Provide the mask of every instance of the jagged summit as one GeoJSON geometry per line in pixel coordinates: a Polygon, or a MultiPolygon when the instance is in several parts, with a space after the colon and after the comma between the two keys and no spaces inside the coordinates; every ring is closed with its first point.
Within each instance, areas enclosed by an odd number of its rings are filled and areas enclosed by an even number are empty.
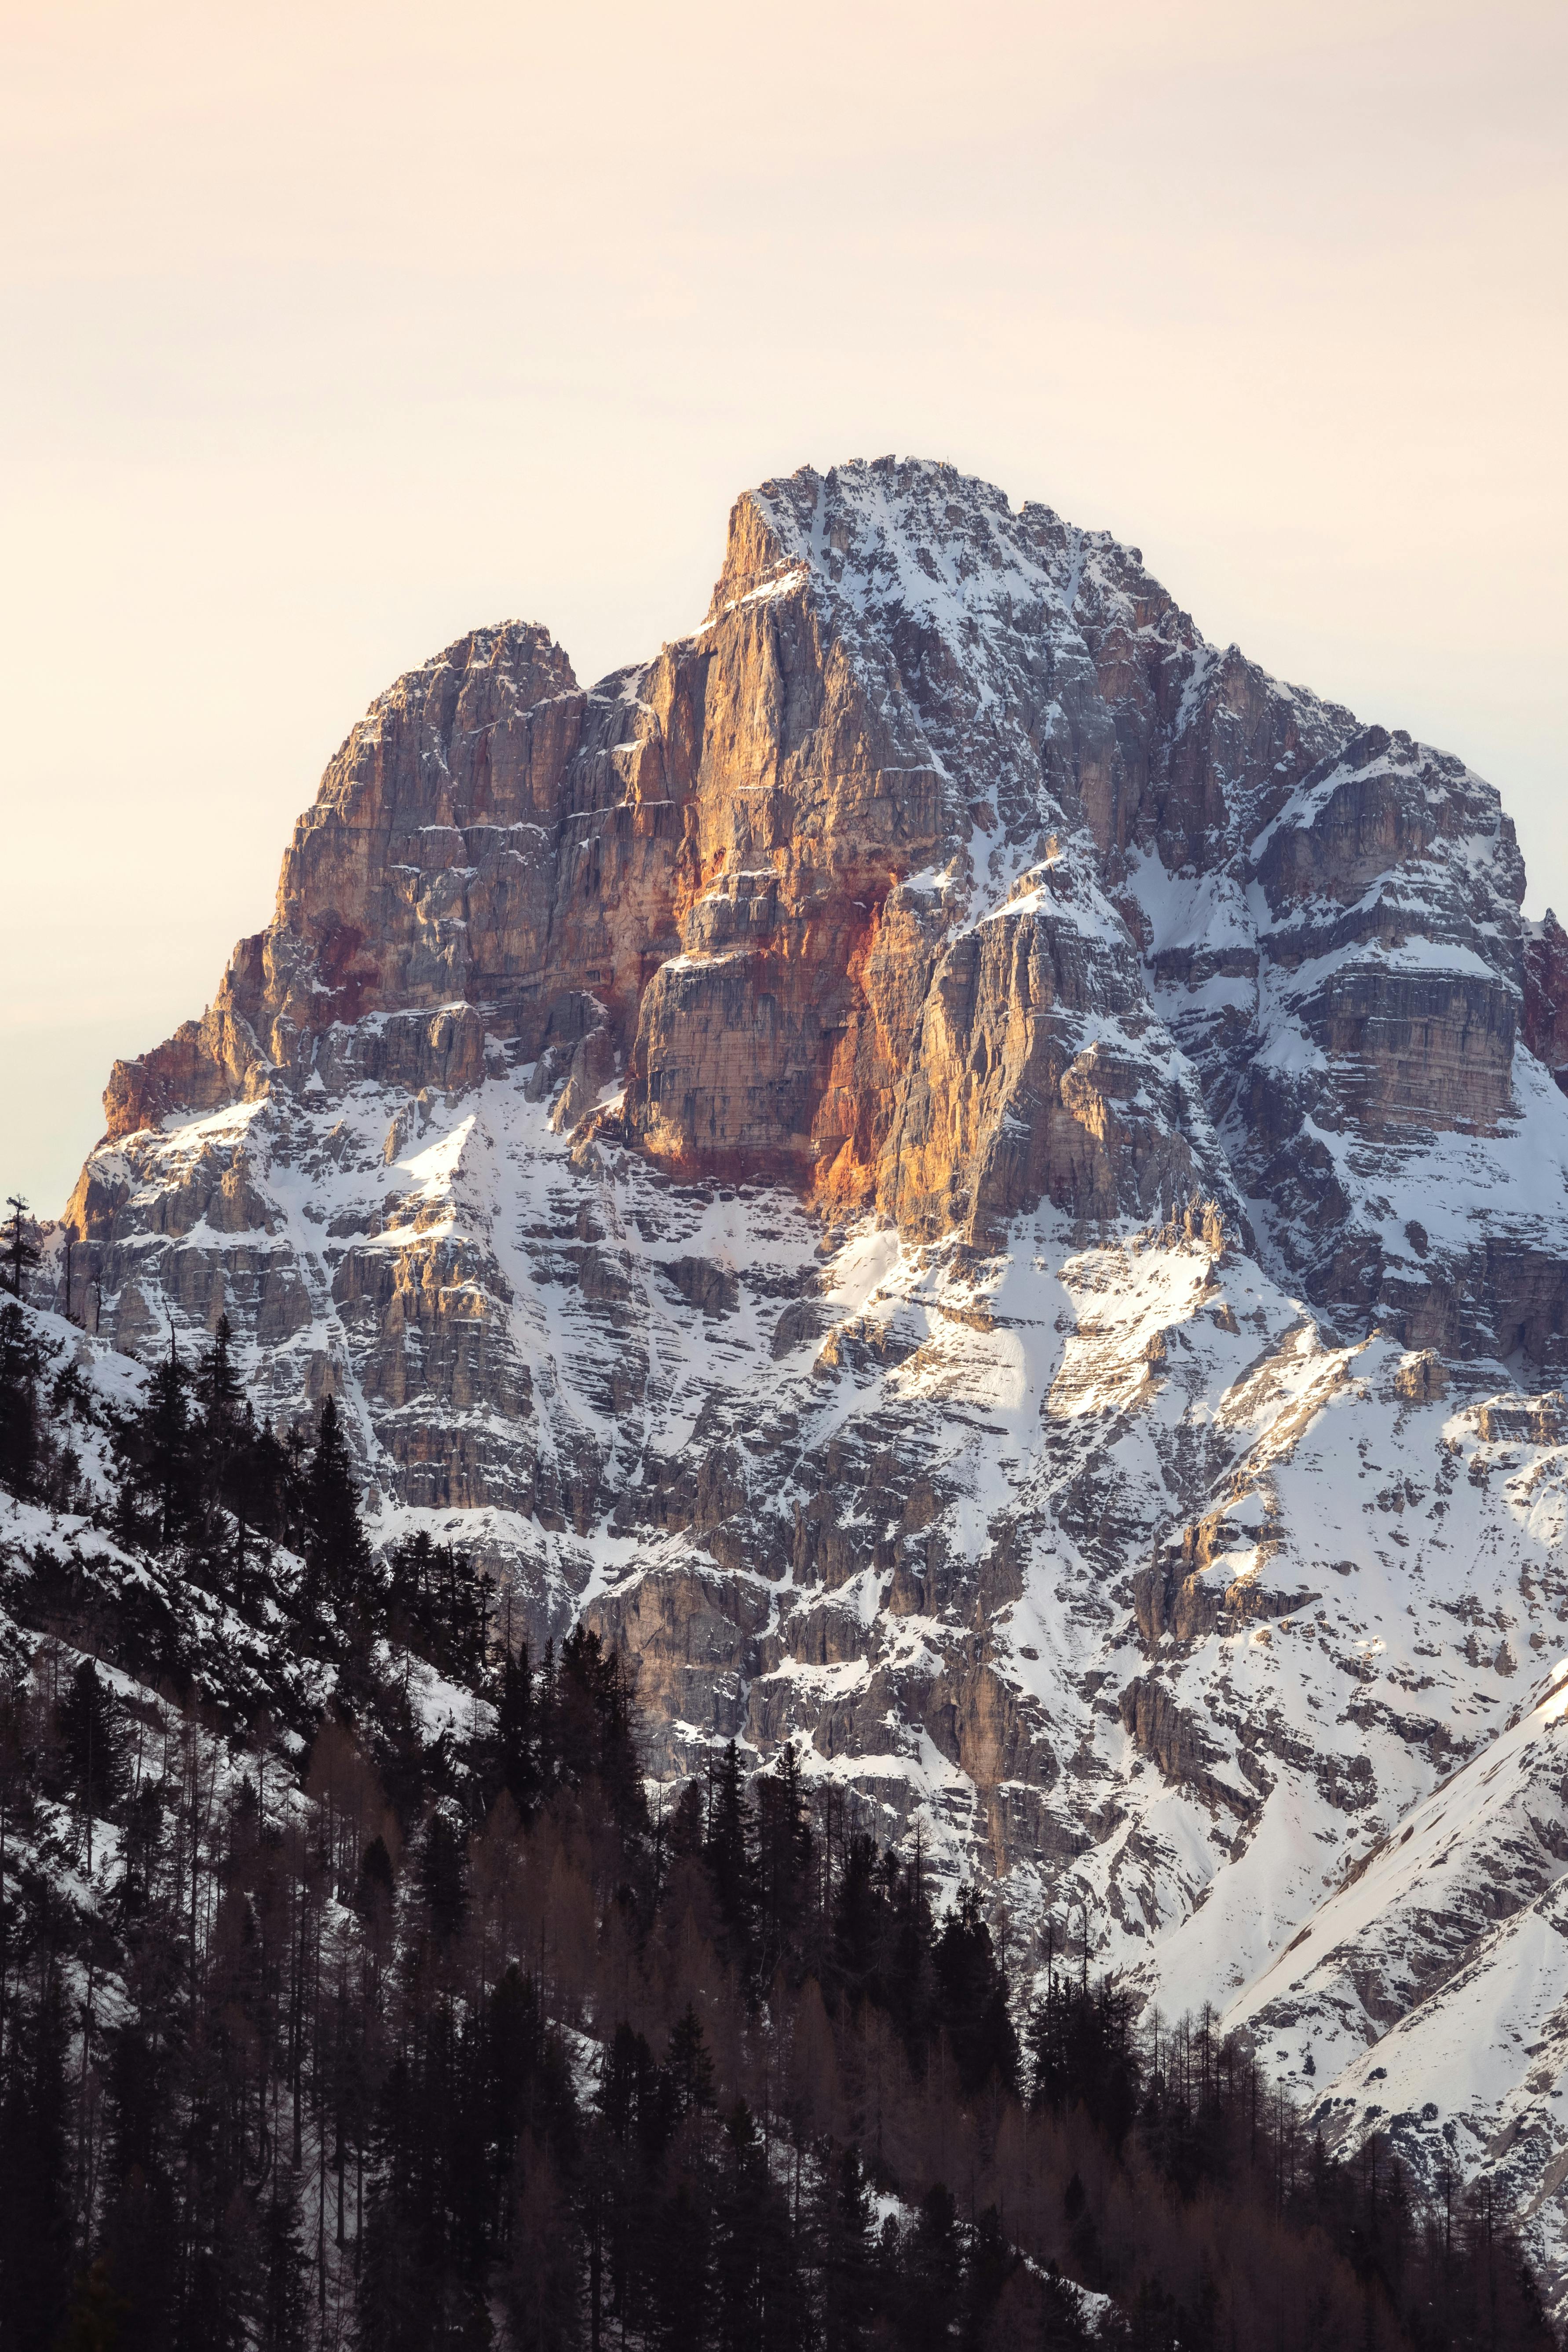
{"type": "MultiPolygon", "coordinates": [[[[638,1662],[642,1711],[672,1772],[731,1734],[761,1756],[790,1735],[883,1828],[921,1821],[942,1867],[1005,1874],[1017,1923],[1087,1900],[1100,1953],[1176,2008],[1223,1988],[1324,2097],[1342,2133],[1373,2107],[1348,2064],[1450,1981],[1396,1968],[1269,1976],[1341,1877],[1489,1745],[1563,1637],[1568,1434],[1560,1392],[1568,1290],[1568,953],[1558,927],[1521,922],[1522,864],[1497,793],[1461,763],[1211,647],[1132,551],[939,465],[886,460],[767,482],[738,500],[708,621],[643,664],[585,690],[542,627],[477,630],[388,690],[344,741],[286,854],[273,924],[237,950],[208,1015],[110,1079],[109,1139],[90,1158],[68,1215],[106,1339],[134,1353],[229,1315],[258,1388],[286,1420],[338,1396],[385,1536],[426,1525],[486,1559],[538,1634],[581,1611],[638,1662]]],[[[1523,2077],[1502,2074],[1400,2119],[1418,2163],[1485,2148],[1523,2077]]],[[[1568,2142],[1544,2124],[1516,2160],[1542,2180],[1568,2142]]],[[[1541,1901],[1559,1865],[1534,1853],[1515,1899],[1541,1901]]],[[[1478,1960],[1475,1906],[1441,1970],[1478,1960]]]]}

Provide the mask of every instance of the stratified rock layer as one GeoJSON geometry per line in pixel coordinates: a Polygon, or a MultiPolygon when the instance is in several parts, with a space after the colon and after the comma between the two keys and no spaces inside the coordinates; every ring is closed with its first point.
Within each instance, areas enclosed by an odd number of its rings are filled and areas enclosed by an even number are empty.
{"type": "MultiPolygon", "coordinates": [[[[479,630],[382,696],[338,753],[285,858],[274,923],[237,949],[209,1013],[110,1081],[110,1130],[72,1199],[78,1308],[133,1353],[230,1316],[273,1412],[296,1419],[341,1396],[383,1534],[431,1525],[504,1577],[536,1638],[584,1610],[635,1658],[652,1754],[674,1771],[731,1735],[760,1755],[791,1736],[884,1829],[921,1818],[941,1869],[1006,1873],[1015,1933],[1085,1901],[1100,1948],[1171,2005],[1227,1997],[1288,2067],[1332,2059],[1334,2129],[1358,2129],[1346,2054],[1419,2014],[1431,1982],[1399,1960],[1413,1931],[1394,1886],[1344,1967],[1275,1974],[1336,1884],[1489,1747],[1563,1636],[1568,1224],[1568,945],[1555,921],[1521,922],[1522,864],[1495,792],[1461,764],[1209,647],[1131,551],[942,467],[887,462],[770,483],[739,500],[708,622],[649,662],[584,691],[542,628],[479,630]]],[[[1501,2077],[1449,2116],[1440,2086],[1401,2120],[1414,2152],[1488,2147],[1520,2084],[1501,2077]]],[[[1495,1824],[1473,1859],[1499,1916],[1552,1895],[1555,1830],[1510,1881],[1495,1824]]],[[[1482,1949],[1482,1906],[1466,1898],[1438,1973],[1451,1986],[1482,1949]]],[[[1542,2123],[1519,2160],[1524,2187],[1550,2179],[1562,2134],[1542,2123]]]]}

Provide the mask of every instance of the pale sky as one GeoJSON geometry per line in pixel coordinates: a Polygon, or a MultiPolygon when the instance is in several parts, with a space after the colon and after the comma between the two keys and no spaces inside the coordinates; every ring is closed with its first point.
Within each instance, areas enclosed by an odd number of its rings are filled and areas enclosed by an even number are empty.
{"type": "Polygon", "coordinates": [[[4,743],[0,754],[0,1186],[57,1213],[102,1124],[99,1097],[113,1055],[142,1051],[208,1003],[234,940],[268,919],[282,846],[326,760],[375,691],[469,626],[513,614],[549,625],[585,682],[694,625],[704,612],[735,492],[773,472],[891,452],[942,457],[1133,542],[1211,638],[1461,754],[1501,788],[1531,866],[1530,910],[1568,904],[1563,774],[1568,14],[1561,5],[1082,0],[1079,6],[798,0],[790,8],[270,0],[260,7],[0,3],[0,523],[4,743]]]}

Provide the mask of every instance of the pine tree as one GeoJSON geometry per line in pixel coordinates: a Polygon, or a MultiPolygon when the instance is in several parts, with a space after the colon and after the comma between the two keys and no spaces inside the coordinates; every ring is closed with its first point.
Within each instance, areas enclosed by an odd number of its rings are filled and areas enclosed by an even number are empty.
{"type": "Polygon", "coordinates": [[[698,1858],[702,1853],[704,1835],[703,1791],[701,1782],[695,1778],[686,1783],[669,1818],[667,1844],[673,1857],[698,1858]]]}
{"type": "Polygon", "coordinates": [[[461,1924],[468,1904],[467,1874],[463,1842],[457,1829],[443,1812],[433,1812],[426,1828],[418,1870],[418,1887],[437,1937],[442,1941],[448,1941],[461,1924]]]}
{"type": "Polygon", "coordinates": [[[851,2144],[832,2161],[825,2150],[822,2164],[822,2210],[818,2231],[823,2267],[823,2352],[861,2352],[870,2338],[877,2315],[877,2280],[870,2198],[858,2147],[851,2144]]]}
{"type": "Polygon", "coordinates": [[[779,2213],[780,2199],[768,2176],[763,2142],[751,2109],[741,2101],[726,2120],[724,2157],[714,2198],[713,2273],[716,2352],[754,2352],[777,2338],[778,2329],[768,2325],[775,2300],[783,2297],[784,2256],[779,2245],[781,2230],[787,2240],[787,2213],[779,2213]]]}
{"type": "Polygon", "coordinates": [[[42,1348],[32,1335],[20,1307],[12,1300],[0,1308],[0,1486],[19,1497],[28,1497],[37,1487],[43,1458],[44,1434],[40,1418],[37,1381],[44,1360],[42,1348]]]}
{"type": "Polygon", "coordinates": [[[575,2352],[581,2342],[580,2284],[581,2240],[567,2187],[548,2147],[531,2139],[523,2158],[513,2221],[505,2295],[516,2352],[575,2352]]]}
{"type": "Polygon", "coordinates": [[[597,2104],[613,2137],[624,2146],[637,2139],[658,2141],[662,2136],[658,2106],[659,2075],[646,2037],[623,2021],[617,2027],[601,2063],[597,2104]]]}
{"type": "Polygon", "coordinates": [[[530,1819],[542,1793],[534,1682],[528,1646],[522,1643],[514,1654],[509,1649],[501,1661],[501,1679],[497,1706],[495,1783],[507,1790],[522,1821],[530,1819]]]}
{"type": "Polygon", "coordinates": [[[756,1871],[758,1974],[765,1985],[786,1956],[796,1950],[805,1922],[812,1875],[813,1837],[795,1743],[786,1741],[773,1769],[758,1775],[752,1787],[756,1816],[756,1871]]]}
{"type": "Polygon", "coordinates": [[[157,1545],[166,1551],[184,1531],[190,1516],[194,1467],[187,1395],[188,1380],[171,1331],[169,1357],[153,1374],[150,1398],[148,1486],[156,1501],[158,1516],[157,1545]]]}
{"type": "Polygon", "coordinates": [[[257,2334],[258,2352],[303,2352],[308,2341],[309,2315],[305,2258],[300,2241],[299,2190],[296,2179],[275,2155],[262,2214],[261,2244],[261,2290],[257,2334]]]}
{"type": "Polygon", "coordinates": [[[982,1912],[978,1889],[972,1885],[962,1890],[958,1905],[945,1921],[933,1955],[940,2020],[950,2040],[964,2092],[971,2095],[994,2077],[1008,2089],[1016,2088],[1018,2048],[1008,2010],[1006,1980],[982,1912]]]}
{"type": "Polygon", "coordinates": [[[489,1578],[477,1573],[451,1544],[437,1546],[423,1528],[398,1544],[392,1552],[389,1601],[394,1636],[452,1677],[474,1682],[483,1678],[489,1659],[492,1585],[489,1578]]]}
{"type": "Polygon", "coordinates": [[[0,2352],[35,2352],[52,2344],[65,2315],[71,2246],[70,2200],[68,2153],[67,2024],[60,1979],[55,1973],[26,2025],[15,2016],[10,2024],[0,2099],[0,2352]]]}
{"type": "Polygon", "coordinates": [[[210,1423],[215,1418],[223,1422],[238,1419],[244,1402],[243,1387],[232,1360],[232,1328],[226,1312],[222,1312],[214,1331],[212,1343],[198,1377],[197,1391],[210,1423]]]}
{"type": "Polygon", "coordinates": [[[1018,2266],[1018,2257],[1006,2238],[996,2206],[987,2206],[969,2232],[965,2256],[960,2341],[968,2352],[975,2352],[987,2341],[989,2323],[1005,2284],[1018,2266]]]}
{"type": "Polygon", "coordinates": [[[743,1970],[748,1969],[753,1954],[756,1917],[756,1892],[752,1835],[752,1813],[742,1780],[736,1743],[731,1739],[711,1770],[704,1856],[710,1873],[731,1959],[743,1970]]]}
{"type": "Polygon", "coordinates": [[[116,1441],[121,1466],[120,1513],[121,1536],[129,1542],[143,1541],[161,1552],[172,1549],[188,1535],[195,1519],[200,1475],[198,1453],[189,1409],[190,1375],[181,1360],[172,1328],[168,1353],[152,1370],[146,1405],[121,1427],[116,1441]]]}
{"type": "Polygon", "coordinates": [[[690,2000],[670,2032],[666,2061],[667,2072],[674,2091],[676,2117],[679,2121],[694,2112],[710,2111],[714,2104],[715,2074],[703,2028],[690,2000]]]}
{"type": "Polygon", "coordinates": [[[5,1238],[4,1247],[4,1273],[0,1275],[0,1283],[19,1301],[24,1297],[27,1275],[39,1263],[41,1252],[32,1236],[27,1202],[21,1195],[7,1196],[6,1205],[11,1213],[5,1223],[5,1238]]]}
{"type": "Polygon", "coordinates": [[[579,1624],[563,1645],[552,1710],[542,1709],[545,1723],[552,1727],[560,1771],[571,1786],[583,1787],[591,1780],[598,1782],[624,1834],[644,1835],[648,1828],[647,1802],[634,1728],[631,1694],[619,1654],[605,1652],[598,1633],[579,1624]]]}
{"type": "Polygon", "coordinates": [[[902,2244],[899,2303],[901,2308],[900,2339],[914,2352],[932,2352],[951,2340],[961,2307],[963,2262],[955,2201],[944,2184],[938,2182],[926,2193],[912,2227],[905,2233],[902,2244]]]}
{"type": "Polygon", "coordinates": [[[912,2063],[922,2064],[933,2029],[936,1993],[933,1979],[933,1922],[925,1884],[923,1857],[917,1841],[916,1853],[902,1868],[892,1852],[884,1853],[879,1870],[880,1926],[875,1979],[875,1995],[898,2027],[912,2063]]]}
{"type": "Polygon", "coordinates": [[[63,1750],[68,1784],[79,1796],[86,1830],[88,1865],[90,1875],[93,1819],[112,1811],[124,1783],[124,1760],[116,1707],[90,1657],[78,1665],[58,1710],[57,1726],[63,1750]]]}
{"type": "Polygon", "coordinates": [[[1136,2116],[1139,2088],[1139,2060],[1133,2038],[1132,1998],[1105,1979],[1096,1990],[1074,1980],[1064,1971],[1051,1972],[1045,1995],[1032,2012],[1028,2032],[1034,2104],[1056,2114],[1067,2113],[1079,2104],[1117,2149],[1122,2145],[1136,2116]]]}
{"type": "Polygon", "coordinates": [[[648,2273],[649,2342],[659,2352],[707,2352],[712,2341],[713,2260],[711,2209],[698,2181],[683,2173],[658,2207],[648,2273]]]}
{"type": "Polygon", "coordinates": [[[258,1423],[248,1398],[234,1428],[232,1449],[226,1467],[224,1497],[237,1522],[237,1583],[243,1587],[244,1567],[251,1536],[265,1544],[289,1540],[297,1515],[297,1465],[295,1454],[266,1425],[258,1423]]]}
{"type": "Polygon", "coordinates": [[[870,1987],[877,1963],[883,1926],[883,1906],[879,1898],[877,1851],[871,1838],[863,1832],[853,1833],[843,1844],[833,1890],[833,1914],[830,1954],[832,1968],[857,2005],[870,1987]]]}
{"type": "Polygon", "coordinates": [[[356,1485],[335,1399],[329,1395],[322,1407],[315,1447],[303,1483],[300,1503],[303,1549],[306,1570],[305,1601],[307,1615],[316,1619],[325,1600],[340,1612],[350,1611],[366,1596],[370,1580],[370,1550],[358,1513],[356,1485]]]}

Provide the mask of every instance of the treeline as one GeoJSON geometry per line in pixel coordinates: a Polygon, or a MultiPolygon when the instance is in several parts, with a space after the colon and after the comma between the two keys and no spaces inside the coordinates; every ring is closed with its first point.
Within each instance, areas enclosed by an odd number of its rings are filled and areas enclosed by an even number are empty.
{"type": "MultiPolygon", "coordinates": [[[[792,1749],[750,1778],[732,1746],[671,1801],[650,1801],[624,1664],[583,1629],[539,1658],[508,1644],[462,1561],[426,1542],[380,1566],[364,1542],[343,1433],[324,1408],[312,1441],[263,1432],[234,1392],[224,1333],[191,1372],[172,1354],[138,1412],[102,1430],[117,1485],[102,1509],[124,1545],[216,1579],[330,1668],[325,1706],[303,1743],[278,1723],[204,1709],[199,1690],[129,1681],[58,1612],[0,1683],[0,2348],[180,2352],[512,2346],[520,2352],[918,2352],[1109,2344],[1205,2352],[1371,2346],[1442,2352],[1553,2344],[1517,2243],[1482,2189],[1426,2203],[1384,2147],[1333,2162],[1240,2048],[1197,2026],[1138,2030],[1125,1992],[1058,1961],[1032,2003],[1010,1976],[975,1889],[939,1911],[922,1854],[881,1848],[841,1798],[811,1789],[792,1749]],[[396,1662],[411,1641],[476,1696],[462,1736],[426,1725],[396,1662]]],[[[41,1362],[29,1376],[47,1438],[56,1409],[41,1362]]]]}
{"type": "Polygon", "coordinates": [[[150,1370],[145,1401],[136,1408],[119,1410],[93,1392],[72,1360],[49,1374],[52,1359],[36,1323],[14,1298],[0,1307],[0,1478],[10,1494],[60,1510],[77,1507],[132,1549],[179,1556],[201,1583],[246,1597],[250,1568],[266,1566],[272,1547],[291,1548],[305,1559],[312,1590],[304,1597],[318,1612],[324,1601],[348,1605],[369,1580],[370,1552],[358,1515],[350,1460],[333,1401],[326,1401],[313,1449],[297,1427],[279,1433],[258,1420],[233,1365],[230,1328],[225,1317],[198,1365],[185,1362],[174,1340],[150,1370]],[[110,1509],[81,1474],[80,1440],[86,1432],[100,1434],[112,1457],[114,1501],[110,1509]]]}
{"type": "MultiPolygon", "coordinates": [[[[197,1358],[188,1361],[174,1340],[152,1368],[142,1402],[119,1408],[92,1389],[71,1360],[56,1369],[33,1319],[10,1299],[0,1305],[0,1489],[56,1512],[74,1511],[133,1555],[174,1566],[182,1583],[235,1610],[251,1625],[271,1633],[280,1610],[295,1639],[339,1667],[355,1659],[362,1678],[370,1647],[383,1634],[459,1681],[481,1685],[493,1667],[489,1586],[454,1551],[421,1532],[395,1548],[386,1564],[374,1562],[360,1514],[353,1461],[335,1400],[324,1399],[313,1432],[259,1420],[237,1372],[226,1316],[197,1358]],[[83,1475],[84,1450],[102,1456],[108,1479],[83,1475]]],[[[160,1619],[150,1594],[122,1586],[98,1593],[92,1644],[145,1680],[189,1681],[189,1661],[179,1626],[160,1619]]],[[[89,1613],[84,1582],[54,1555],[38,1559],[31,1614],[49,1622],[89,1613]]]]}

